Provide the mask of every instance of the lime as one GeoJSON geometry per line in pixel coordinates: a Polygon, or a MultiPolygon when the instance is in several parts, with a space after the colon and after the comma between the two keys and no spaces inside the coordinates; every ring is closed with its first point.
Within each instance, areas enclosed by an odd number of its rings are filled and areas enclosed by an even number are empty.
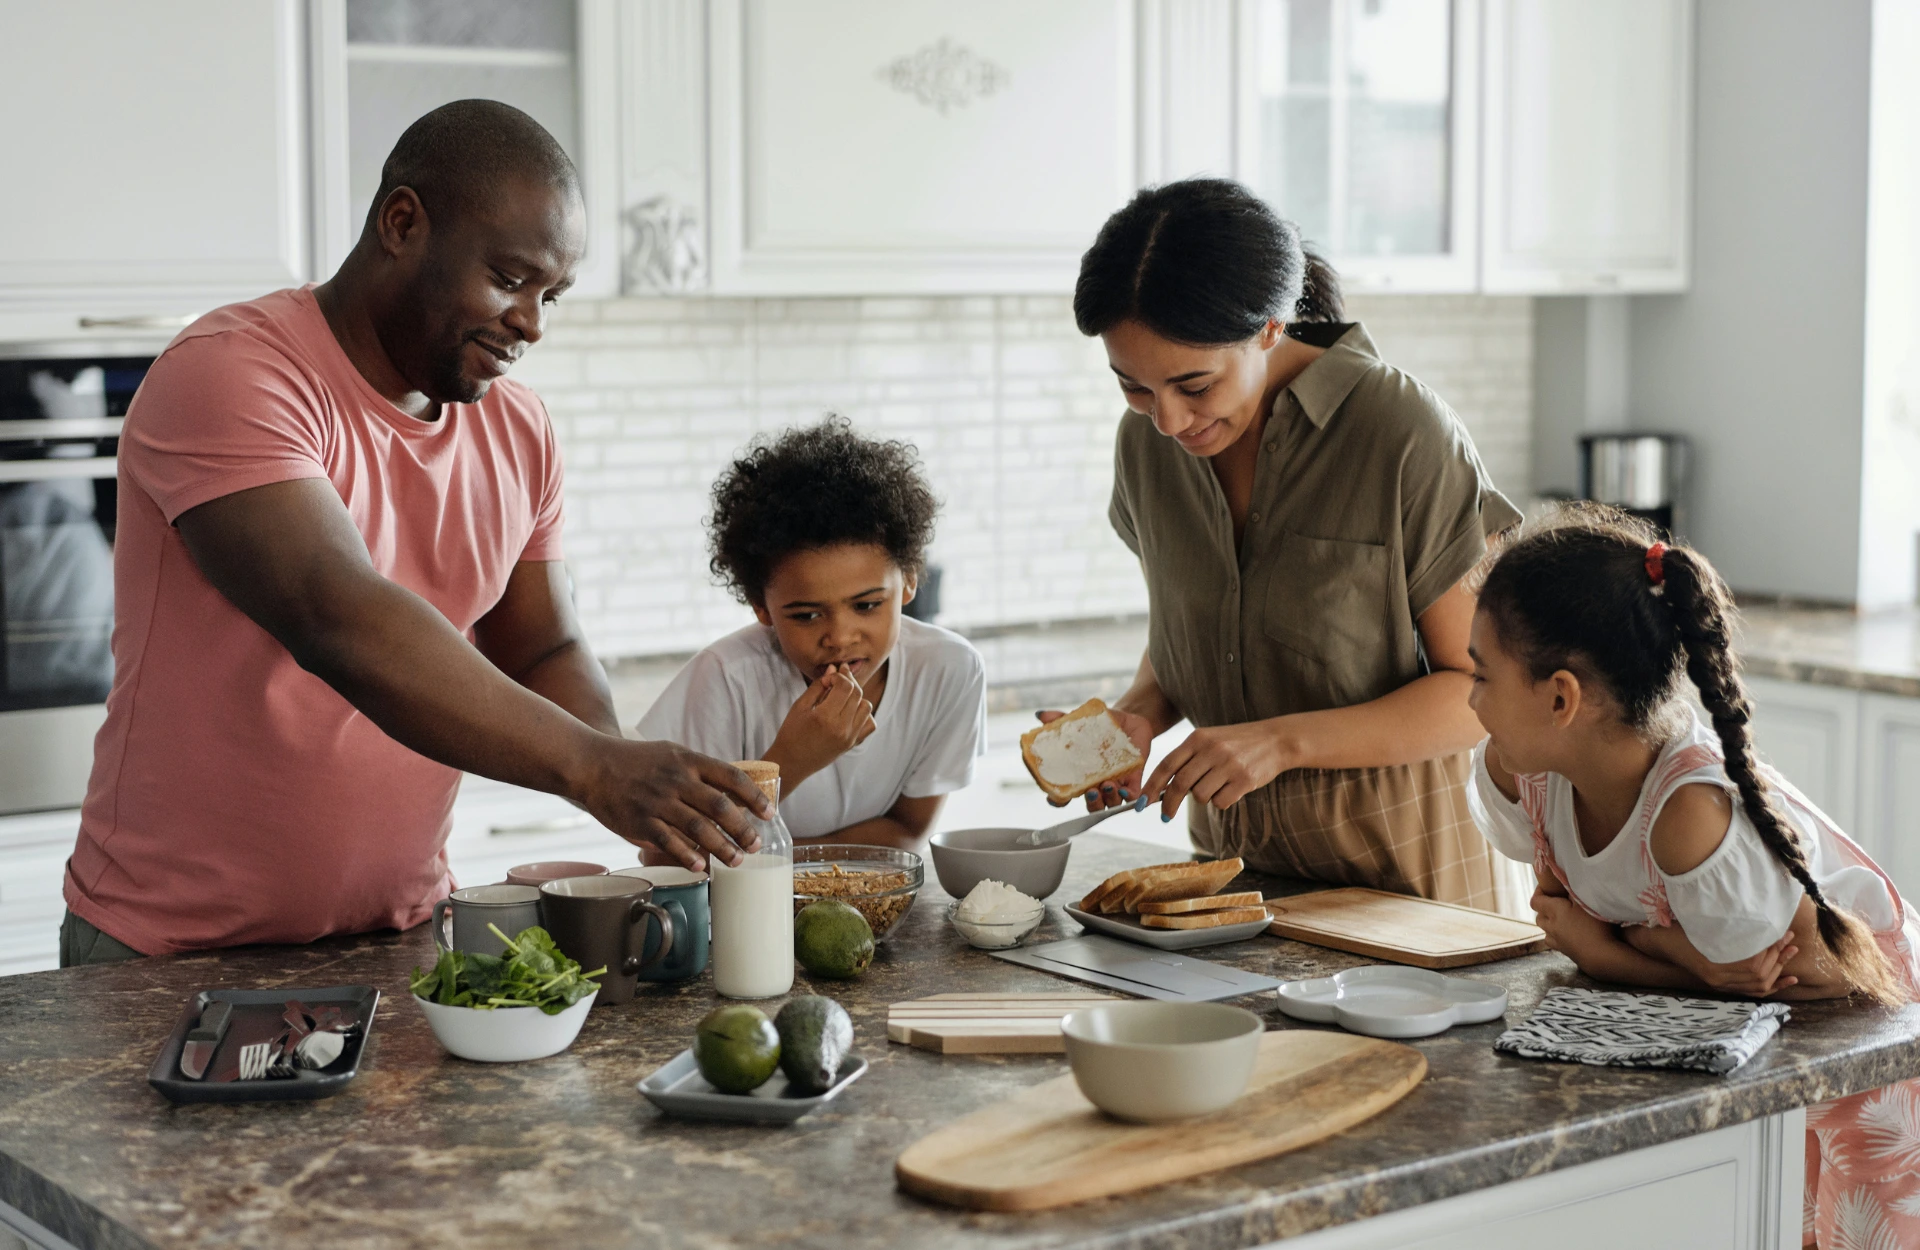
{"type": "Polygon", "coordinates": [[[875,949],[871,928],[860,912],[844,902],[825,900],[811,903],[800,910],[794,920],[794,944],[796,958],[811,976],[831,979],[852,979],[864,972],[871,962],[875,949]]]}
{"type": "Polygon", "coordinates": [[[746,1094],[764,1083],[778,1067],[781,1050],[779,1035],[772,1022],[760,1009],[746,1005],[726,1005],[711,1012],[698,1024],[693,1050],[700,1074],[721,1093],[746,1094]]]}

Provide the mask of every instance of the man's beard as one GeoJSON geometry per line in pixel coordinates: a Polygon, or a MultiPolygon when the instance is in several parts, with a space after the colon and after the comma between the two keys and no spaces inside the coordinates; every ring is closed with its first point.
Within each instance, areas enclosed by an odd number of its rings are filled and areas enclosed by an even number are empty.
{"type": "Polygon", "coordinates": [[[478,403],[487,393],[493,380],[470,377],[464,370],[462,363],[468,340],[464,337],[457,340],[446,350],[435,354],[430,363],[429,376],[433,398],[442,403],[478,403]]]}

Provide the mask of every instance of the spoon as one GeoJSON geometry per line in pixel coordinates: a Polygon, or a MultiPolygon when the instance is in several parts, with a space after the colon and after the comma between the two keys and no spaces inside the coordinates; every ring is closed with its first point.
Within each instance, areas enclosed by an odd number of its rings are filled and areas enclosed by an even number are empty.
{"type": "Polygon", "coordinates": [[[1148,796],[1143,794],[1132,804],[1109,808],[1051,826],[1028,832],[1014,839],[1013,845],[1017,847],[1045,847],[1056,846],[1108,819],[1123,812],[1144,810],[1148,803],[1148,796]]]}

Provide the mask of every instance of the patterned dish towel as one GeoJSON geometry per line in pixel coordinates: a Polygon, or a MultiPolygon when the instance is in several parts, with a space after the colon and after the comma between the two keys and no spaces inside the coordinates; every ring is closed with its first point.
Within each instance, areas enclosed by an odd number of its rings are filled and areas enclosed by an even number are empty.
{"type": "Polygon", "coordinates": [[[1743,1065],[1774,1035],[1791,1014],[1784,1004],[1706,1000],[1558,987],[1550,990],[1530,1018],[1499,1036],[1494,1049],[1519,1056],[1610,1066],[1693,1069],[1724,1075],[1743,1065]]]}

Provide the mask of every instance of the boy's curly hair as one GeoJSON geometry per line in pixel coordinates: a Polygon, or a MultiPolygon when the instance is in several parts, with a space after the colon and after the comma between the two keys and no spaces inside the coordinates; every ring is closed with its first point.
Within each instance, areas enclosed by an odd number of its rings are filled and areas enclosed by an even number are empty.
{"type": "Polygon", "coordinates": [[[911,578],[921,573],[938,503],[925,479],[917,451],[910,443],[861,437],[846,418],[835,415],[809,427],[790,429],[775,438],[760,437],[714,481],[708,520],[712,571],[744,604],[762,605],[766,586],[779,562],[794,552],[854,543],[872,543],[885,549],[894,563],[911,578]]]}

